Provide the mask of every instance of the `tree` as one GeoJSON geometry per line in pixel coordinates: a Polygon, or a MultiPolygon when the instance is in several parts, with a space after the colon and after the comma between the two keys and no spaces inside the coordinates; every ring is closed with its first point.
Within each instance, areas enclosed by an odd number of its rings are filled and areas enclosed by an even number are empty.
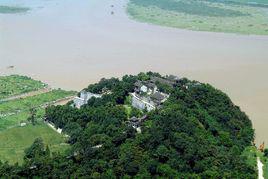
{"type": "Polygon", "coordinates": [[[268,151],[267,147],[264,151],[264,156],[267,157],[268,157],[268,151]]]}
{"type": "Polygon", "coordinates": [[[25,150],[25,155],[24,159],[26,160],[30,160],[36,158],[44,156],[47,156],[48,155],[47,150],[49,150],[48,148],[46,149],[43,141],[42,138],[37,138],[30,147],[25,150]]]}
{"type": "Polygon", "coordinates": [[[37,112],[36,108],[30,108],[30,115],[27,120],[30,122],[34,125],[37,123],[36,112],[37,112]]]}

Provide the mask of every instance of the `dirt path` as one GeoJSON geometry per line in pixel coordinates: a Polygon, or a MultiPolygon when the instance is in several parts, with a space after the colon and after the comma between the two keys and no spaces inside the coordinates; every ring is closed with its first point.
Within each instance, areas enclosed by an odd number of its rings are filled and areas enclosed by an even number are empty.
{"type": "Polygon", "coordinates": [[[58,100],[54,102],[54,105],[64,105],[73,100],[76,96],[71,96],[61,99],[58,100]]]}
{"type": "Polygon", "coordinates": [[[68,103],[68,102],[73,100],[75,96],[70,96],[63,98],[53,101],[46,103],[43,104],[38,107],[45,108],[51,105],[64,105],[68,103]]]}
{"type": "Polygon", "coordinates": [[[259,157],[257,157],[257,161],[258,173],[258,179],[264,179],[263,174],[263,163],[261,162],[259,157]]]}
{"type": "Polygon", "coordinates": [[[0,100],[0,102],[5,102],[18,99],[21,99],[37,95],[45,93],[52,91],[52,88],[48,88],[50,87],[46,88],[40,89],[36,91],[32,91],[27,93],[25,93],[18,95],[12,96],[8,98],[0,100]]]}

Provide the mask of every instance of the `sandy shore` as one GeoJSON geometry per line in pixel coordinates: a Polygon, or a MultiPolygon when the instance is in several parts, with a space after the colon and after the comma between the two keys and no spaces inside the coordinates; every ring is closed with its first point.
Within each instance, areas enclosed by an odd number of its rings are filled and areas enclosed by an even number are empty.
{"type": "Polygon", "coordinates": [[[267,81],[268,71],[268,36],[252,36],[205,32],[198,32],[162,27],[136,22],[128,18],[125,12],[126,1],[122,0],[117,1],[99,0],[84,1],[60,0],[42,2],[37,5],[35,0],[23,1],[25,7],[28,2],[32,9],[29,13],[21,15],[0,15],[0,74],[18,73],[31,76],[54,86],[68,89],[79,90],[103,77],[120,76],[124,74],[133,74],[143,71],[153,70],[166,74],[173,74],[210,83],[228,94],[237,105],[241,106],[242,110],[246,112],[252,120],[256,129],[257,143],[268,142],[267,117],[268,85],[267,81]],[[8,66],[15,66],[15,69],[7,69],[8,66]]]}

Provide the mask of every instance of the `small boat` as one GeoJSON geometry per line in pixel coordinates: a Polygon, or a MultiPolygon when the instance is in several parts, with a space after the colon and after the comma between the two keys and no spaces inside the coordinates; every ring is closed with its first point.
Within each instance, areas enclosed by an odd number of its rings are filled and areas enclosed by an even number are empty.
{"type": "Polygon", "coordinates": [[[12,65],[10,66],[8,66],[7,69],[12,69],[16,67],[12,65]]]}

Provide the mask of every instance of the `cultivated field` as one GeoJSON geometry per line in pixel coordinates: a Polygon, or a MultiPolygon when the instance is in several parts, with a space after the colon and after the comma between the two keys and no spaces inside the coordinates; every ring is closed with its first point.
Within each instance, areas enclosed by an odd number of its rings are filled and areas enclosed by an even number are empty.
{"type": "Polygon", "coordinates": [[[144,0],[130,0],[128,7],[128,12],[132,18],[136,19],[143,22],[147,22],[165,26],[195,30],[204,31],[225,32],[232,33],[249,34],[268,35],[268,2],[264,0],[255,0],[251,1],[245,0],[224,0],[222,1],[212,0],[144,0]]]}
{"type": "Polygon", "coordinates": [[[10,75],[12,76],[0,76],[0,101],[5,98],[7,98],[11,96],[19,95],[25,93],[38,90],[47,87],[47,85],[39,81],[31,79],[31,78],[24,76],[14,75],[10,75]]]}
{"type": "Polygon", "coordinates": [[[52,91],[34,96],[27,97],[27,98],[12,100],[13,101],[4,102],[0,103],[0,131],[14,126],[18,126],[22,121],[26,121],[29,116],[30,109],[33,108],[37,108],[38,110],[37,116],[39,119],[42,115],[45,107],[48,105],[52,104],[58,100],[62,99],[66,97],[74,95],[74,92],[69,92],[62,90],[54,90],[52,91]]]}

